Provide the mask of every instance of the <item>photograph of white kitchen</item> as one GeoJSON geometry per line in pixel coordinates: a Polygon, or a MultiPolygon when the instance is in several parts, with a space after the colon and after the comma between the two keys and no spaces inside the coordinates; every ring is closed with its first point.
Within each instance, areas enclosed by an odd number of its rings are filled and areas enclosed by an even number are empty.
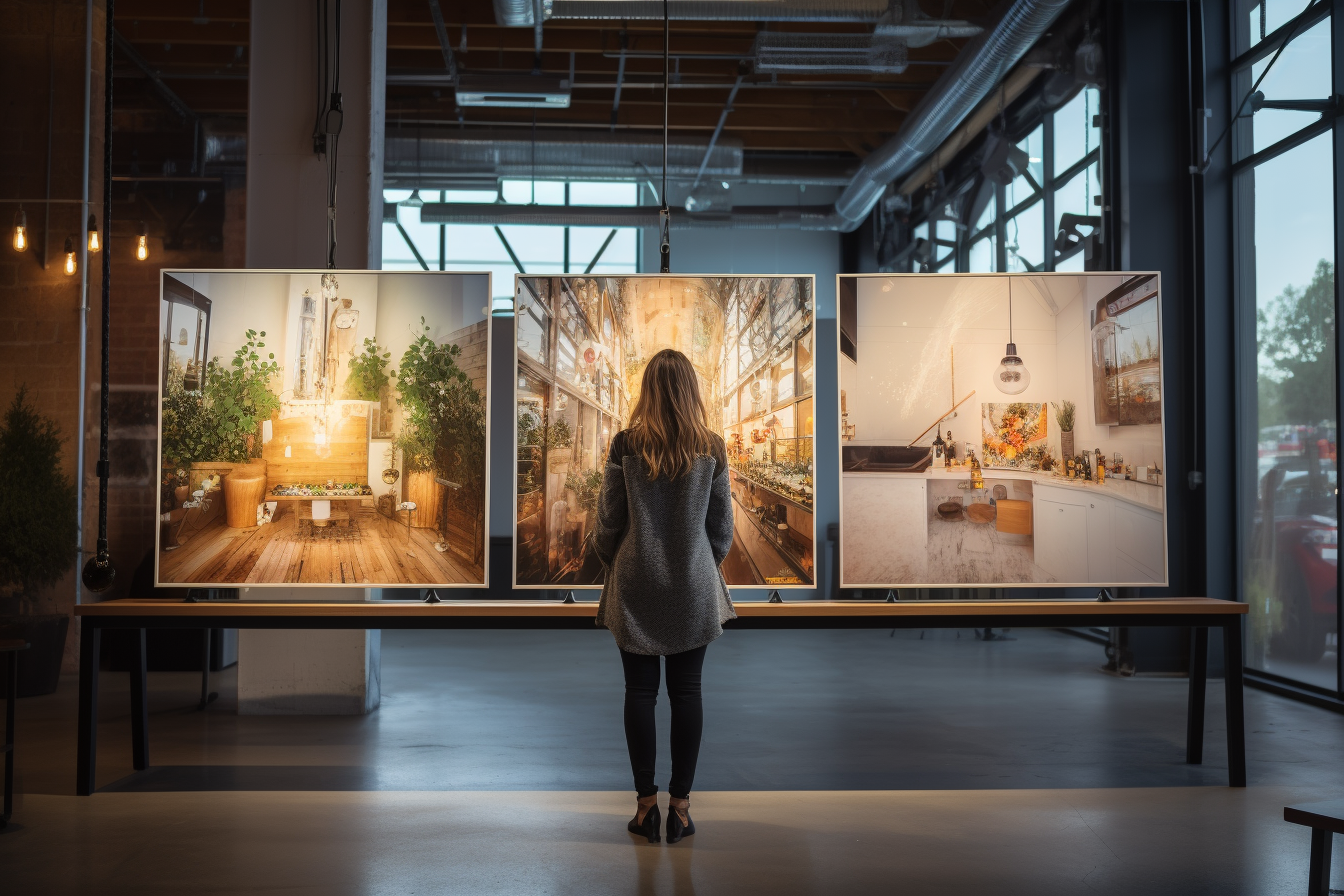
{"type": "Polygon", "coordinates": [[[1148,273],[1051,274],[1006,275],[854,275],[838,277],[841,438],[840,576],[842,587],[1024,587],[1052,585],[1134,586],[1167,584],[1159,277],[1148,273]]]}

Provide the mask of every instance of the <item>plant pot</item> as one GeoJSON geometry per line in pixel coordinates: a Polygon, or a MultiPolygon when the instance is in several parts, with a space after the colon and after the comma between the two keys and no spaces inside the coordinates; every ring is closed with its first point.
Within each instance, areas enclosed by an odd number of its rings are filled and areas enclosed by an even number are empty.
{"type": "Polygon", "coordinates": [[[257,526],[257,508],[265,496],[267,477],[267,461],[257,458],[235,466],[224,479],[223,486],[225,503],[226,525],[231,528],[250,528],[257,526]]]}
{"type": "Polygon", "coordinates": [[[1071,430],[1067,431],[1061,431],[1061,451],[1063,458],[1067,459],[1075,456],[1074,443],[1074,432],[1071,430]]]}
{"type": "MultiPolygon", "coordinates": [[[[58,686],[70,618],[62,613],[29,616],[15,616],[0,618],[0,639],[19,638],[30,643],[29,649],[19,652],[17,693],[19,697],[41,696],[55,692],[58,686]]],[[[6,664],[0,664],[0,682],[6,677],[6,664]]]]}
{"type": "Polygon", "coordinates": [[[436,484],[433,471],[410,471],[404,478],[405,485],[404,492],[406,501],[414,502],[418,507],[411,515],[411,526],[415,528],[435,528],[441,495],[442,486],[436,484]]]}

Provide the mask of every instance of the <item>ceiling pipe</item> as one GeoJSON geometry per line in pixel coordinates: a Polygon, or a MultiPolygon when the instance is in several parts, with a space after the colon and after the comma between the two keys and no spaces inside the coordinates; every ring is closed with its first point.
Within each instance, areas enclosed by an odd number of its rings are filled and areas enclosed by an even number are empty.
{"type": "MultiPolygon", "coordinates": [[[[826,22],[876,22],[888,8],[887,0],[783,0],[779,2],[761,2],[757,0],[669,0],[668,17],[673,20],[718,21],[803,21],[826,22]]],[[[662,0],[550,0],[541,13],[544,19],[661,20],[664,14],[662,0]]],[[[497,23],[509,27],[533,27],[535,16],[530,0],[492,0],[497,23]]]]}
{"type": "MultiPolygon", "coordinates": [[[[509,204],[425,203],[420,210],[420,222],[428,224],[531,225],[594,227],[658,227],[660,210],[655,206],[600,207],[513,205],[509,204]]],[[[705,228],[821,230],[819,224],[830,216],[832,209],[828,206],[736,206],[731,213],[676,214],[671,217],[672,227],[679,230],[705,228]]]]}

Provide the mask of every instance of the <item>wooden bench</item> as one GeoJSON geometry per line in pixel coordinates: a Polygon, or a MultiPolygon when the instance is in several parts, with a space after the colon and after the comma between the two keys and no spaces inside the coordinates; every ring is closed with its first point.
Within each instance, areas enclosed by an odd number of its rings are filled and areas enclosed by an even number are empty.
{"type": "Polygon", "coordinates": [[[1311,828],[1311,837],[1308,892],[1309,896],[1329,896],[1333,834],[1344,833],[1344,800],[1334,800],[1284,807],[1284,820],[1311,828]]]}
{"type": "MultiPolygon", "coordinates": [[[[91,794],[95,780],[99,651],[103,628],[138,629],[130,671],[133,768],[149,768],[145,654],[146,628],[322,629],[592,629],[596,613],[596,602],[449,600],[433,604],[416,601],[295,602],[289,601],[220,601],[188,603],[171,600],[124,599],[76,606],[75,611],[81,618],[77,794],[91,794]]],[[[1244,787],[1246,782],[1243,701],[1241,621],[1247,610],[1246,604],[1206,598],[1168,598],[1107,601],[1033,600],[873,602],[847,601],[737,602],[738,619],[728,624],[731,629],[818,629],[863,628],[888,629],[1114,626],[1176,626],[1192,628],[1191,669],[1188,694],[1186,762],[1202,763],[1209,627],[1223,630],[1226,666],[1225,685],[1230,787],[1244,787]]]]}

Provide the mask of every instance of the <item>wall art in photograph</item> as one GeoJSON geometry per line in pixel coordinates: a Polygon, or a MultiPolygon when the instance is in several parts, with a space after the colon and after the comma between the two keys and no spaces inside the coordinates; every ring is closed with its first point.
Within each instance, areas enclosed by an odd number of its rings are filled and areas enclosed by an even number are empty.
{"type": "Polygon", "coordinates": [[[167,271],[162,272],[160,347],[159,526],[157,540],[157,581],[163,585],[234,586],[482,586],[487,566],[487,393],[489,274],[322,271],[167,271]]]}
{"type": "Polygon", "coordinates": [[[851,275],[838,279],[841,488],[840,567],[842,586],[875,588],[1105,586],[1163,585],[1167,574],[1159,279],[1155,274],[1112,273],[998,275],[851,275]]]}
{"type": "Polygon", "coordinates": [[[728,583],[735,586],[806,587],[813,583],[814,284],[811,277],[686,276],[516,277],[516,472],[515,581],[519,587],[572,588],[600,586],[604,570],[589,546],[607,451],[612,438],[627,424],[648,358],[666,347],[683,351],[695,366],[712,428],[725,436],[736,519],[734,545],[722,568],[728,583]]]}

